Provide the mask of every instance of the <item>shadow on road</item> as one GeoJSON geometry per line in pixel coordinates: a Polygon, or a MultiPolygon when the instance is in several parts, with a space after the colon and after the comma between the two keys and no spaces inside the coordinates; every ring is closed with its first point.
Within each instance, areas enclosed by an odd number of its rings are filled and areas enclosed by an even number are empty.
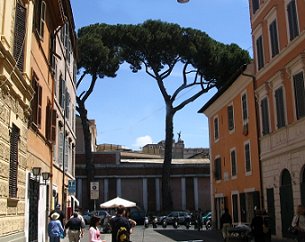
{"type": "Polygon", "coordinates": [[[222,242],[223,240],[222,236],[220,232],[215,230],[204,231],[190,230],[184,229],[186,230],[181,229],[177,230],[178,229],[155,229],[155,231],[175,241],[194,241],[198,240],[198,242],[200,241],[209,242],[222,242]]]}

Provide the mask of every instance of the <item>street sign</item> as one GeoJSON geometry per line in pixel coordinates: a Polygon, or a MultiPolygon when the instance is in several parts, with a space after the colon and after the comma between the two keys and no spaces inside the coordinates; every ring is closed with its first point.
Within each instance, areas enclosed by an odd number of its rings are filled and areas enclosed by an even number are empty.
{"type": "Polygon", "coordinates": [[[90,199],[99,199],[99,182],[90,182],[90,199]]]}
{"type": "Polygon", "coordinates": [[[68,180],[68,191],[69,195],[75,195],[76,193],[76,180],[68,180]]]}

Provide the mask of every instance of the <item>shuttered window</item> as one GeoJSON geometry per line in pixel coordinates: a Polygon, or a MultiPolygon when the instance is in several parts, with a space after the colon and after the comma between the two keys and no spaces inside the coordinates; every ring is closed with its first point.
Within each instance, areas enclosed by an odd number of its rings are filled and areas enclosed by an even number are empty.
{"type": "Polygon", "coordinates": [[[270,25],[269,28],[271,47],[271,51],[272,57],[273,57],[279,53],[278,37],[277,28],[277,23],[275,19],[270,25]]]}
{"type": "Polygon", "coordinates": [[[32,114],[32,123],[36,128],[40,128],[41,126],[42,108],[42,87],[39,85],[38,80],[35,74],[33,74],[32,81],[32,86],[34,90],[34,96],[31,102],[32,114]]]}
{"type": "Polygon", "coordinates": [[[251,164],[250,149],[250,144],[248,143],[247,144],[246,143],[244,148],[245,156],[245,160],[246,172],[250,172],[251,170],[251,164]]]}
{"type": "Polygon", "coordinates": [[[51,138],[52,142],[55,142],[56,140],[56,127],[57,113],[55,109],[53,109],[52,112],[52,116],[51,131],[51,138]]]}
{"type": "Polygon", "coordinates": [[[216,158],[214,162],[215,162],[215,180],[221,180],[222,176],[221,175],[221,158],[216,158]]]}
{"type": "Polygon", "coordinates": [[[256,40],[256,44],[257,60],[257,66],[258,70],[262,69],[264,66],[264,58],[263,43],[262,36],[261,36],[256,40]]]}
{"type": "Polygon", "coordinates": [[[63,144],[64,140],[63,137],[64,133],[63,132],[59,132],[58,137],[59,138],[58,143],[58,163],[59,165],[63,165],[63,144]]]}
{"type": "Polygon", "coordinates": [[[233,106],[231,105],[227,107],[228,119],[228,128],[230,131],[234,129],[234,115],[233,106]]]}
{"type": "Polygon", "coordinates": [[[232,150],[230,155],[231,157],[231,174],[232,176],[236,176],[237,175],[237,171],[236,156],[236,151],[234,150],[232,150]]]}
{"type": "Polygon", "coordinates": [[[259,8],[259,0],[252,0],[252,11],[254,15],[259,8]]]}
{"type": "Polygon", "coordinates": [[[218,118],[215,118],[214,121],[214,139],[217,140],[218,140],[219,136],[219,123],[218,118]]]}
{"type": "Polygon", "coordinates": [[[247,121],[248,119],[248,107],[247,96],[248,95],[244,94],[242,96],[242,109],[243,121],[247,121]]]}
{"type": "Polygon", "coordinates": [[[287,8],[288,21],[289,27],[289,32],[290,40],[292,40],[299,35],[299,30],[297,14],[296,8],[296,4],[295,0],[292,0],[288,3],[287,8]]]}
{"type": "Polygon", "coordinates": [[[13,54],[15,59],[17,63],[17,65],[20,71],[23,71],[24,67],[24,48],[25,40],[26,26],[25,28],[26,20],[26,8],[24,8],[21,4],[17,2],[16,7],[15,26],[14,41],[14,45],[13,54]]]}
{"type": "Polygon", "coordinates": [[[12,128],[10,135],[10,162],[9,181],[9,197],[12,198],[16,198],[18,189],[17,185],[18,165],[18,144],[20,132],[17,126],[13,125],[12,128]]]}
{"type": "Polygon", "coordinates": [[[262,98],[261,105],[261,109],[262,125],[262,134],[264,135],[269,134],[270,130],[269,132],[269,114],[268,101],[267,97],[263,99],[262,98]]]}
{"type": "Polygon", "coordinates": [[[279,128],[284,127],[286,122],[285,121],[285,109],[283,93],[283,87],[279,87],[275,92],[276,109],[277,115],[277,127],[279,128]]]}
{"type": "Polygon", "coordinates": [[[305,116],[305,96],[304,79],[303,72],[301,72],[293,76],[294,86],[295,98],[295,102],[297,119],[299,119],[305,116]]]}

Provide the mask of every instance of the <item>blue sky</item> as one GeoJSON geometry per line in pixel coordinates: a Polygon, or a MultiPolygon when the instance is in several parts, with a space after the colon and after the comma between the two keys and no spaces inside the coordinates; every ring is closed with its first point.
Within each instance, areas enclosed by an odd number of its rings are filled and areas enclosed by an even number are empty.
{"type": "MultiPolygon", "coordinates": [[[[202,30],[216,40],[227,44],[236,43],[242,48],[248,50],[252,57],[252,47],[248,0],[192,0],[185,4],[180,4],[173,0],[71,0],[76,30],[81,27],[96,23],[119,24],[135,24],[142,23],[148,19],[160,20],[171,23],[176,23],[184,27],[189,27],[202,30]]],[[[106,78],[98,80],[94,92],[85,103],[88,110],[88,118],[96,120],[98,140],[98,144],[108,143],[122,145],[135,150],[139,149],[148,143],[157,143],[165,138],[165,111],[163,99],[155,81],[143,71],[136,74],[132,73],[127,65],[123,65],[117,74],[117,78],[106,78]]],[[[206,116],[196,113],[211,97],[216,91],[211,91],[176,113],[174,120],[174,136],[177,141],[177,133],[181,131],[181,137],[184,141],[187,148],[208,147],[209,143],[208,122],[206,116]]]]}

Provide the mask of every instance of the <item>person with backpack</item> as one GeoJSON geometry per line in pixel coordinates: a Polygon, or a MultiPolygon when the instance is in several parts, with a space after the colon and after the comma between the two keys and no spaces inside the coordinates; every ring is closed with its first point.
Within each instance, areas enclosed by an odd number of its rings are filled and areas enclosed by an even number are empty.
{"type": "Polygon", "coordinates": [[[112,230],[112,242],[129,242],[130,240],[130,236],[131,224],[129,220],[125,215],[126,211],[124,206],[120,206],[117,208],[117,212],[116,214],[112,219],[111,217],[110,223],[112,230]]]}

